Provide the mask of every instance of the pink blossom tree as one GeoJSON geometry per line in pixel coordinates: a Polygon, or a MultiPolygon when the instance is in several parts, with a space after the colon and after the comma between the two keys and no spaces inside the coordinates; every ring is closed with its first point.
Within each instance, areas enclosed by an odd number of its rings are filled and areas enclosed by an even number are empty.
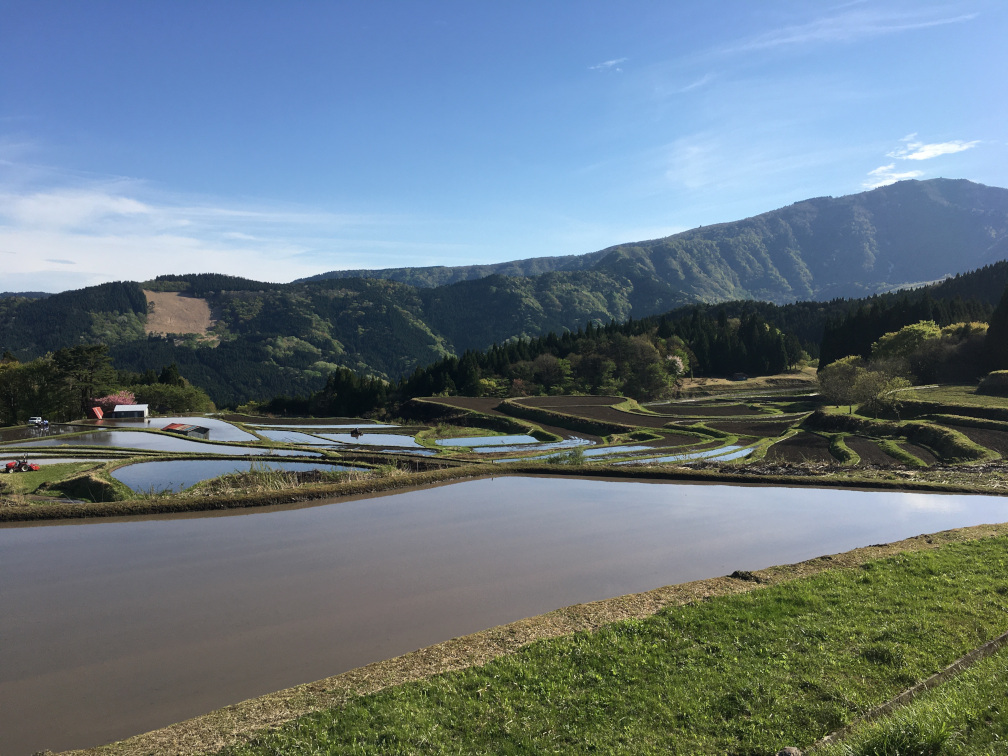
{"type": "Polygon", "coordinates": [[[135,394],[127,390],[121,390],[116,393],[101,397],[91,399],[91,406],[96,406],[101,408],[103,413],[108,413],[113,411],[116,405],[136,404],[135,394]]]}

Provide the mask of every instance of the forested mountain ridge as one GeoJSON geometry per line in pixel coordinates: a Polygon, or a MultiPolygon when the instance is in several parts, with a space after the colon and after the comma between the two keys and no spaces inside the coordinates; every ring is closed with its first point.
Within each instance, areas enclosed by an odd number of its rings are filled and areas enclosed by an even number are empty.
{"type": "MultiPolygon", "coordinates": [[[[437,286],[415,286],[386,277],[332,278],[278,285],[218,274],[167,276],[146,283],[119,282],[43,297],[0,297],[0,349],[23,361],[78,344],[106,343],[117,367],[139,372],[175,364],[184,377],[206,390],[221,407],[283,394],[305,395],[319,390],[337,367],[393,381],[445,358],[520,339],[664,313],[674,320],[692,314],[683,307],[699,301],[712,318],[722,308],[730,319],[752,314],[798,340],[800,347],[815,357],[828,322],[841,320],[858,307],[895,307],[892,323],[903,311],[885,297],[860,303],[832,296],[848,290],[873,292],[901,283],[935,279],[1008,257],[1008,191],[962,181],[907,182],[846,198],[809,200],[747,220],[699,229],[662,240],[619,246],[580,257],[520,261],[527,269],[566,265],[567,269],[517,276],[494,274],[437,286]],[[182,334],[148,335],[146,289],[181,292],[204,300],[214,313],[213,344],[182,334]],[[822,235],[829,235],[831,252],[812,259],[802,250],[824,244],[822,235]],[[778,303],[808,299],[792,306],[778,303]]],[[[937,299],[979,300],[990,311],[1004,289],[1008,263],[996,263],[980,274],[963,275],[929,289],[937,299]]]]}
{"type": "Polygon", "coordinates": [[[636,308],[657,312],[683,302],[752,299],[781,303],[798,300],[864,296],[910,284],[932,281],[1008,257],[1008,190],[961,180],[936,179],[927,181],[907,181],[848,196],[809,199],[743,220],[698,228],[661,239],[619,245],[585,255],[533,258],[490,265],[335,271],[311,279],[358,277],[388,279],[428,288],[492,275],[535,276],[550,272],[592,271],[627,280],[638,292],[636,308]]]}

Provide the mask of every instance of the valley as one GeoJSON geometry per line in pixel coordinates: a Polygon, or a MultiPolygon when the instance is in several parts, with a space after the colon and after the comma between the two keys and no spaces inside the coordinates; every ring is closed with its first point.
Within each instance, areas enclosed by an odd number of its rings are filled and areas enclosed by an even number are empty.
{"type": "MultiPolygon", "coordinates": [[[[279,285],[215,275],[179,276],[42,297],[0,299],[0,323],[11,346],[0,368],[0,453],[39,466],[0,477],[0,572],[14,576],[16,606],[2,632],[25,640],[1,666],[0,701],[22,723],[0,739],[4,752],[51,747],[90,753],[263,753],[346,741],[427,743],[434,733],[413,731],[410,721],[420,711],[468,745],[543,729],[538,698],[579,711],[593,706],[660,710],[662,697],[644,673],[674,657],[674,680],[691,680],[682,670],[708,668],[712,690],[735,690],[728,679],[768,674],[789,698],[739,688],[735,699],[704,700],[687,685],[675,700],[703,700],[704,711],[672,730],[697,753],[811,744],[992,638],[989,613],[1004,611],[984,588],[1000,569],[996,560],[946,600],[969,608],[949,616],[916,602],[879,633],[876,603],[942,587],[900,565],[937,558],[962,572],[973,549],[998,554],[1003,546],[1002,504],[1008,485],[1007,261],[995,261],[919,289],[823,302],[720,301],[667,308],[670,302],[753,294],[751,288],[679,289],[670,300],[657,274],[679,245],[717,238],[738,253],[738,235],[852,208],[819,199],[786,214],[630,250],[621,248],[575,260],[515,264],[506,277],[494,269],[382,271],[279,285]],[[648,627],[662,637],[717,598],[723,628],[747,623],[751,601],[769,601],[767,659],[722,632],[683,635],[716,652],[714,661],[633,649],[624,642],[648,627]],[[118,638],[93,648],[78,643],[90,684],[78,678],[82,657],[52,651],[72,631],[46,609],[80,601],[99,612],[81,638],[118,638]],[[808,600],[827,584],[844,606],[866,602],[844,637],[825,641],[835,620],[830,606],[808,600]],[[52,712],[16,708],[36,698],[67,711],[61,740],[44,741],[52,712]],[[128,680],[163,680],[157,701],[130,692],[128,680]],[[873,599],[847,570],[879,571],[873,599]],[[584,671],[604,664],[629,699],[584,671]],[[92,684],[96,709],[59,696],[92,684]],[[13,327],[27,315],[64,327],[24,332],[13,327]],[[388,719],[379,731],[358,722],[360,704],[388,719]],[[459,686],[487,692],[488,705],[454,697],[459,686]],[[115,418],[113,407],[136,402],[147,416],[115,418]],[[447,724],[475,705],[476,730],[447,724]],[[42,553],[61,555],[50,571],[31,577],[42,553]],[[805,679],[818,664],[835,671],[817,687],[805,679]],[[815,644],[788,634],[791,626],[814,628],[815,644]],[[202,578],[179,576],[179,552],[202,578]],[[441,702],[431,710],[412,697],[417,689],[441,702]],[[34,635],[20,623],[34,618],[49,630],[34,635]],[[113,630],[97,620],[106,611],[122,619],[113,630]],[[114,545],[125,527],[132,535],[124,552],[114,545]],[[95,405],[111,415],[81,419],[95,405]],[[574,643],[579,663],[563,667],[574,643]],[[533,670],[511,679],[511,664],[533,670]],[[52,422],[25,427],[27,416],[52,422]]],[[[634,743],[665,743],[667,735],[638,719],[634,743]]],[[[579,719],[569,737],[619,747],[579,719]]],[[[965,187],[928,183],[930,200],[965,187]]],[[[92,611],[83,605],[64,615],[82,627],[92,611]]],[[[528,747],[566,741],[548,729],[528,747]]],[[[939,690],[955,689],[973,678],[955,673],[939,690]]],[[[976,675],[1001,675],[997,654],[976,675]]],[[[970,701],[990,701],[989,693],[970,688],[970,701]]],[[[974,726],[955,713],[960,733],[974,726]]]]}

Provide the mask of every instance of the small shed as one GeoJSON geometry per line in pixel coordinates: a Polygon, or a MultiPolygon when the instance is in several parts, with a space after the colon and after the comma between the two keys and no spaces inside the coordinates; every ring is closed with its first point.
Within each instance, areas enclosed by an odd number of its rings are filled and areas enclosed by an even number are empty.
{"type": "Polygon", "coordinates": [[[210,429],[206,427],[189,424],[177,423],[170,423],[162,428],[162,430],[188,437],[208,439],[209,435],[210,429]]]}
{"type": "Polygon", "coordinates": [[[131,405],[116,405],[112,414],[113,418],[147,418],[149,415],[149,404],[133,404],[131,405]]]}

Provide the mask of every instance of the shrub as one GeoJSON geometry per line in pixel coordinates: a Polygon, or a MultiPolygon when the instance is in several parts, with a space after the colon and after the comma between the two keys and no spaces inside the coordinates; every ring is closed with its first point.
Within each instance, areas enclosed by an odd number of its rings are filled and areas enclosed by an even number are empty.
{"type": "Polygon", "coordinates": [[[1008,370],[999,370],[990,373],[982,380],[977,389],[977,393],[999,396],[1008,396],[1008,370]]]}

